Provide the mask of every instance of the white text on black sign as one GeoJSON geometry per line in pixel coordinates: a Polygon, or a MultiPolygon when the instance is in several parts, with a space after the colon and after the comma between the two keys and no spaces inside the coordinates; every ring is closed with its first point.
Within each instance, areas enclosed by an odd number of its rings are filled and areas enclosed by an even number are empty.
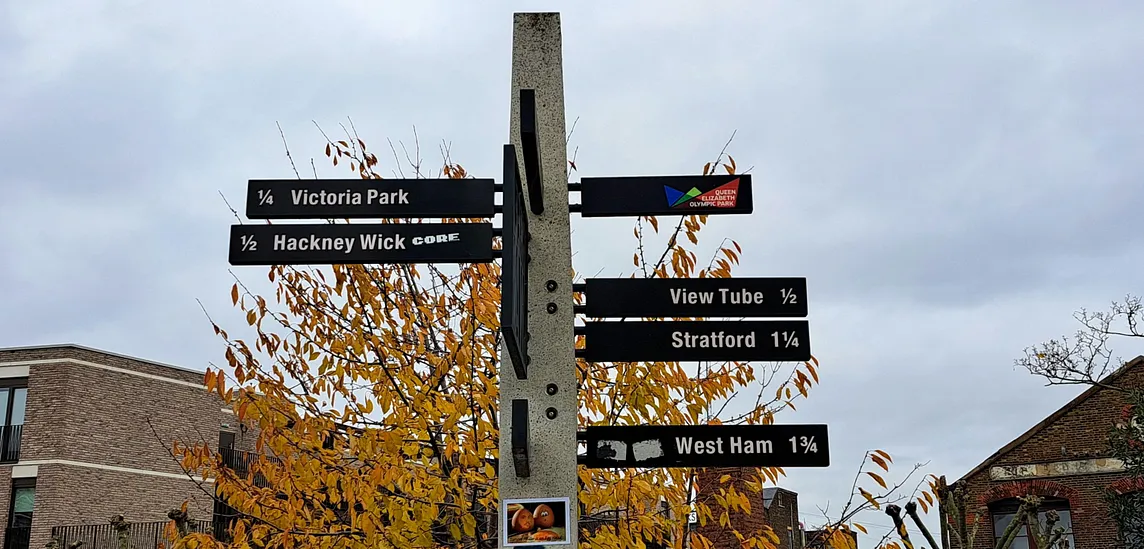
{"type": "MultiPolygon", "coordinates": [[[[360,250],[406,250],[406,237],[399,234],[390,235],[382,234],[363,234],[356,237],[321,237],[312,234],[306,237],[292,237],[284,235],[275,235],[273,241],[273,250],[278,251],[342,251],[348,254],[354,250],[355,241],[360,241],[360,250]]],[[[443,233],[445,234],[416,236],[409,239],[410,245],[417,246],[460,241],[460,233],[443,233]]]]}
{"type": "Polygon", "coordinates": [[[753,292],[746,289],[733,290],[726,288],[722,288],[715,291],[695,291],[682,288],[669,290],[673,304],[713,304],[717,294],[719,298],[718,303],[723,304],[739,305],[760,304],[764,302],[764,292],[758,291],[753,292]]]}
{"type": "MultiPolygon", "coordinates": [[[[725,454],[725,449],[723,437],[719,437],[713,440],[696,440],[691,437],[675,437],[676,449],[680,455],[717,454],[725,454]]],[[[728,437],[728,443],[726,447],[726,453],[733,454],[768,454],[773,453],[773,442],[768,439],[762,439],[754,440],[736,436],[728,437]]]]}
{"type": "Polygon", "coordinates": [[[375,189],[369,189],[364,192],[349,190],[338,192],[317,191],[317,192],[299,189],[291,191],[291,196],[294,205],[307,206],[330,205],[359,205],[363,204],[372,205],[398,205],[409,204],[408,192],[403,189],[392,191],[379,191],[375,189]]]}

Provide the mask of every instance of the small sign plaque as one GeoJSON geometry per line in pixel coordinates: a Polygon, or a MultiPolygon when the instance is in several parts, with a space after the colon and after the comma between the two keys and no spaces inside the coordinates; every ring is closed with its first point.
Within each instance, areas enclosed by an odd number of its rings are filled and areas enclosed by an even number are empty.
{"type": "Polygon", "coordinates": [[[701,425],[647,426],[588,426],[585,433],[588,449],[584,464],[590,468],[667,467],[829,467],[829,447],[826,424],[805,425],[701,425]]]}

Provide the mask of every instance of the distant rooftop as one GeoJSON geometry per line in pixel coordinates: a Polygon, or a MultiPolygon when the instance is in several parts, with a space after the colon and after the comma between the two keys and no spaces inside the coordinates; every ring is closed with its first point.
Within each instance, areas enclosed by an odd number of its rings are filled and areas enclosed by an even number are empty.
{"type": "Polygon", "coordinates": [[[27,351],[42,350],[65,349],[76,349],[134,361],[165,368],[186,372],[200,374],[204,371],[169,364],[108,351],[85,346],[73,343],[58,344],[14,347],[6,347],[0,348],[0,352],[11,351],[27,351]]]}
{"type": "Polygon", "coordinates": [[[762,491],[765,508],[769,509],[774,498],[780,492],[784,492],[792,495],[797,496],[797,493],[791,491],[780,487],[765,487],[762,491]]]}

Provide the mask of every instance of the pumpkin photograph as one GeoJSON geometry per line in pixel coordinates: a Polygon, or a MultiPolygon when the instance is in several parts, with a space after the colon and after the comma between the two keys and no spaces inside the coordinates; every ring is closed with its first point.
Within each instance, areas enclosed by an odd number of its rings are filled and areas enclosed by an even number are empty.
{"type": "Polygon", "coordinates": [[[549,545],[569,543],[567,529],[570,521],[568,499],[559,499],[530,498],[507,500],[503,517],[505,546],[549,545]]]}

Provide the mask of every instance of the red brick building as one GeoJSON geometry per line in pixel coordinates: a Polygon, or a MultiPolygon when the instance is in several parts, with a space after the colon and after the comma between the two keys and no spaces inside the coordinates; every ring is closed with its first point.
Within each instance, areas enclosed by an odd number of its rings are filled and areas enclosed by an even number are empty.
{"type": "MultiPolygon", "coordinates": [[[[1046,498],[1042,511],[1057,509],[1072,545],[1075,549],[1105,549],[1126,547],[1115,524],[1109,517],[1104,497],[1107,489],[1123,495],[1144,489],[1140,483],[1126,477],[1122,463],[1109,456],[1107,438],[1125,404],[1122,394],[1115,390],[1094,386],[996,452],[955,483],[966,488],[970,511],[978,514],[981,524],[973,549],[992,548],[996,535],[1001,533],[1012,518],[1019,497],[1032,494],[1046,498]]],[[[1127,388],[1144,388],[1144,356],[1136,358],[1102,380],[1103,385],[1127,388]]],[[[1026,537],[1020,537],[1012,547],[1018,549],[1035,546],[1026,537]]]]}
{"type": "Polygon", "coordinates": [[[72,345],[55,346],[0,349],[0,510],[5,526],[4,549],[42,547],[50,538],[52,527],[85,524],[107,524],[112,514],[123,514],[129,522],[166,521],[166,511],[189,500],[192,519],[211,520],[213,510],[211,480],[189,479],[169,453],[173,440],[196,441],[207,438],[212,447],[219,443],[243,447],[254,442],[238,428],[233,414],[203,386],[203,373],[72,345]]]}
{"type": "Polygon", "coordinates": [[[749,496],[751,513],[730,513],[730,528],[725,528],[711,521],[701,527],[696,525],[697,531],[711,541],[715,549],[740,548],[733,530],[745,535],[757,533],[769,525],[779,538],[778,549],[804,549],[804,534],[799,517],[797,493],[778,487],[768,487],[759,492],[752,492],[747,486],[753,475],[754,470],[749,468],[713,468],[699,471],[696,484],[701,499],[725,486],[734,486],[735,490],[749,496]],[[723,475],[731,475],[728,484],[718,482],[723,475]]]}

